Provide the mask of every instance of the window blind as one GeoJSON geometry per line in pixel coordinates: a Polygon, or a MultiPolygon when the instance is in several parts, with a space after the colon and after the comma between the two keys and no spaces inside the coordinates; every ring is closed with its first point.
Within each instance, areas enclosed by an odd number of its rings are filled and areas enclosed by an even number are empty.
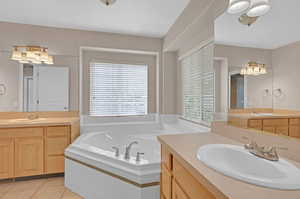
{"type": "Polygon", "coordinates": [[[198,122],[203,122],[208,123],[212,121],[215,107],[215,73],[213,67],[213,44],[210,44],[189,56],[183,59],[181,63],[182,68],[183,108],[183,118],[193,121],[198,122]]]}
{"type": "Polygon", "coordinates": [[[148,98],[148,65],[142,65],[116,64],[112,63],[90,63],[90,107],[89,114],[92,116],[118,116],[143,115],[147,114],[148,98]]]}

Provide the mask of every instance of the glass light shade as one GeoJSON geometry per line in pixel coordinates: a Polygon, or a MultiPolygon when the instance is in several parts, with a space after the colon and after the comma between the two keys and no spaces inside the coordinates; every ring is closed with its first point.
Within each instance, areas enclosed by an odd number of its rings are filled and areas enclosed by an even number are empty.
{"type": "Polygon", "coordinates": [[[257,17],[265,15],[271,8],[270,3],[269,5],[269,0],[252,0],[251,6],[248,12],[247,13],[248,16],[251,17],[257,17]]]}
{"type": "Polygon", "coordinates": [[[41,63],[49,64],[53,64],[53,57],[48,55],[47,48],[45,48],[37,46],[15,46],[13,51],[12,52],[11,59],[14,60],[19,61],[20,63],[24,63],[43,64],[41,63]]]}
{"type": "Polygon", "coordinates": [[[51,65],[54,64],[53,57],[54,56],[48,56],[48,60],[43,63],[47,64],[51,65]]]}
{"type": "Polygon", "coordinates": [[[15,50],[12,52],[11,59],[14,60],[18,61],[22,60],[22,53],[19,51],[15,50]]]}
{"type": "Polygon", "coordinates": [[[254,76],[265,74],[267,73],[267,71],[264,64],[259,64],[255,62],[249,62],[245,67],[241,69],[240,74],[243,75],[256,75],[254,76]]]}
{"type": "Polygon", "coordinates": [[[44,62],[48,61],[48,58],[49,56],[47,52],[41,52],[40,55],[40,60],[44,62]]]}
{"type": "Polygon", "coordinates": [[[229,6],[227,10],[227,12],[231,14],[235,14],[240,13],[248,9],[250,5],[250,0],[230,0],[229,6]]]}

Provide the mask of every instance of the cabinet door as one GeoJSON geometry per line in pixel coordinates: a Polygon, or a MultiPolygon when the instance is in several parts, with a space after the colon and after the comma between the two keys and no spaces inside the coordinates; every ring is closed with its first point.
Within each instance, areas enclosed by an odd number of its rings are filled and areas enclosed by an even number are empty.
{"type": "Polygon", "coordinates": [[[161,180],[161,192],[163,195],[165,199],[171,199],[172,195],[172,176],[171,174],[164,164],[163,163],[161,169],[162,167],[161,180]]]}
{"type": "Polygon", "coordinates": [[[0,179],[11,178],[12,178],[14,173],[13,174],[14,166],[13,168],[14,160],[14,144],[13,139],[9,139],[9,138],[7,139],[0,139],[0,179]]]}
{"type": "Polygon", "coordinates": [[[288,136],[289,134],[289,127],[287,126],[280,126],[276,127],[276,132],[275,133],[280,135],[284,135],[288,136]]]}
{"type": "Polygon", "coordinates": [[[290,126],[289,129],[289,136],[297,138],[300,138],[300,127],[298,126],[290,126]]]}
{"type": "Polygon", "coordinates": [[[15,141],[15,177],[29,176],[34,175],[38,175],[43,174],[44,170],[44,154],[43,137],[24,137],[22,138],[16,138],[15,141]]]}
{"type": "Polygon", "coordinates": [[[173,185],[172,188],[172,199],[188,199],[188,198],[181,188],[180,187],[176,182],[177,181],[173,180],[172,185],[173,185]]]}
{"type": "Polygon", "coordinates": [[[276,132],[276,128],[274,127],[264,126],[263,129],[263,131],[267,132],[274,133],[276,132]]]}

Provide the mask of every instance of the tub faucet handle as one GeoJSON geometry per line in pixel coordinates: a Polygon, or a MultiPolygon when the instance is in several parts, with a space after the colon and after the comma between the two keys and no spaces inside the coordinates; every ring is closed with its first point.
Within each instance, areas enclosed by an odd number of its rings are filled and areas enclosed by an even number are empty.
{"type": "Polygon", "coordinates": [[[115,150],[115,157],[119,157],[119,148],[117,147],[113,147],[111,148],[115,150]]]}
{"type": "Polygon", "coordinates": [[[141,158],[141,155],[144,155],[146,153],[137,152],[136,158],[136,162],[140,162],[141,158]]]}

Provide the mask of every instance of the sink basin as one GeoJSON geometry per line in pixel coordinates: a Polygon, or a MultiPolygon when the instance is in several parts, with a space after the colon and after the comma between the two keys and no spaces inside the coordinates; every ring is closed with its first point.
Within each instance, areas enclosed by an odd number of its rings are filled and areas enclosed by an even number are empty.
{"type": "Polygon", "coordinates": [[[300,189],[300,169],[295,166],[284,159],[280,159],[278,162],[266,160],[253,155],[246,150],[241,146],[218,144],[211,144],[200,147],[197,153],[197,158],[209,167],[227,176],[252,184],[256,185],[275,189],[290,190],[296,190],[300,189]]]}

